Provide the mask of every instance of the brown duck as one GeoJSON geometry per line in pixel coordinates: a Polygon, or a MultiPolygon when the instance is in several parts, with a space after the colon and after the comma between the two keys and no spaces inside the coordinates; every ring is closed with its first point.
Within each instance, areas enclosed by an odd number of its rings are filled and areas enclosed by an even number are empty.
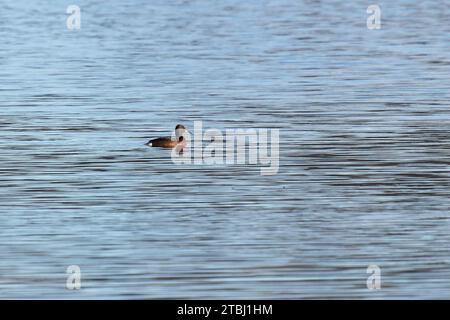
{"type": "Polygon", "coordinates": [[[170,137],[162,137],[150,140],[145,144],[152,147],[172,148],[176,147],[180,144],[186,143],[184,138],[183,135],[185,133],[186,129],[183,125],[179,124],[175,127],[175,140],[170,137]]]}

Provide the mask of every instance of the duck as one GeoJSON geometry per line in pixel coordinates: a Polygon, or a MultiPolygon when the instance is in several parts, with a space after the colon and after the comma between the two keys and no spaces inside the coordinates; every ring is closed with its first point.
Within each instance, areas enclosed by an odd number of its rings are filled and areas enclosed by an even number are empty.
{"type": "Polygon", "coordinates": [[[175,128],[175,140],[170,137],[160,137],[155,139],[149,140],[146,144],[147,146],[156,147],[168,148],[172,148],[185,144],[186,141],[183,135],[187,130],[186,127],[180,124],[177,124],[175,128]]]}

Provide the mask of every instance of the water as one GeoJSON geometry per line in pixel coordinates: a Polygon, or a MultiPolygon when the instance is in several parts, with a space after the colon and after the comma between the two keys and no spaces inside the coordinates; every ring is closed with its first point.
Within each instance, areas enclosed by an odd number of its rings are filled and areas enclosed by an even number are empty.
{"type": "Polygon", "coordinates": [[[449,210],[450,116],[450,82],[449,1],[378,1],[382,10],[382,30],[367,30],[367,1],[145,1],[97,3],[76,0],[81,9],[81,31],[69,31],[66,27],[66,2],[14,0],[0,6],[0,298],[117,299],[144,298],[365,298],[450,298],[449,210]],[[202,120],[205,128],[280,128],[280,169],[276,176],[261,176],[258,166],[234,165],[220,166],[172,164],[169,151],[143,146],[149,138],[169,134],[177,122],[192,127],[194,121],[202,120]],[[79,265],[82,273],[82,290],[66,290],[67,266],[79,265]],[[381,267],[381,290],[367,290],[367,268],[371,263],[381,267]]]}

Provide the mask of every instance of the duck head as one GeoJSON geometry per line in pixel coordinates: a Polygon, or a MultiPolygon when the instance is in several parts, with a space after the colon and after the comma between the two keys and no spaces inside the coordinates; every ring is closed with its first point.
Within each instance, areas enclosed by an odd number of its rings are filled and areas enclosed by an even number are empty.
{"type": "Polygon", "coordinates": [[[177,124],[175,128],[175,133],[177,141],[178,140],[181,138],[179,137],[183,138],[184,133],[187,131],[186,127],[180,124],[177,124]]]}

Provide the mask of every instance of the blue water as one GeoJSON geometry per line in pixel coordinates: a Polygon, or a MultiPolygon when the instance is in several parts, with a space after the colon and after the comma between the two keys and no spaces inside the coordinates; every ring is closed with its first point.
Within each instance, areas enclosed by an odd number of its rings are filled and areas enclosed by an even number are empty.
{"type": "Polygon", "coordinates": [[[98,2],[75,0],[81,11],[81,30],[66,29],[66,1],[14,0],[0,5],[0,298],[115,299],[146,298],[264,298],[289,299],[312,298],[411,299],[450,298],[450,130],[450,1],[378,1],[382,11],[381,30],[366,29],[368,1],[263,0],[235,1],[118,1],[98,2]],[[279,128],[281,140],[279,174],[261,177],[258,165],[174,165],[168,150],[144,147],[149,138],[168,134],[178,122],[190,127],[200,119],[206,128],[279,128]],[[80,290],[66,290],[67,266],[79,265],[82,275],[80,290]],[[381,268],[381,290],[368,290],[366,267],[373,263],[381,268]]]}

